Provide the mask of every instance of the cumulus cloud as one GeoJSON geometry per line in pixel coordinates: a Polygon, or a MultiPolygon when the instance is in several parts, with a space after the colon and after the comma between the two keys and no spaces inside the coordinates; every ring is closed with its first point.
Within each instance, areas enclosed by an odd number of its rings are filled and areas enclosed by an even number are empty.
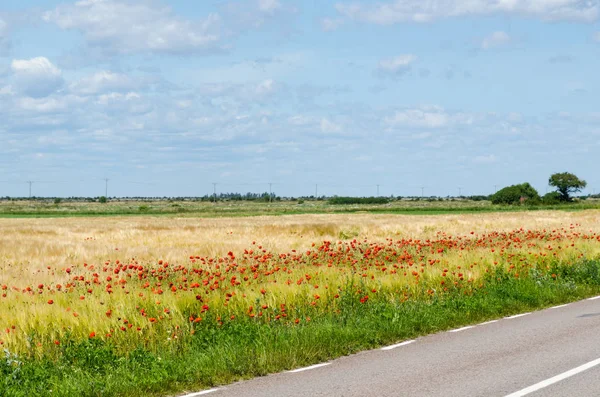
{"type": "Polygon", "coordinates": [[[473,0],[469,1],[459,0],[433,0],[429,1],[415,0],[396,0],[394,1],[366,3],[366,2],[337,3],[335,7],[339,14],[349,19],[357,21],[385,25],[407,22],[423,23],[440,19],[465,16],[480,16],[504,14],[531,17],[551,21],[559,21],[592,22],[598,19],[600,12],[600,7],[597,1],[568,0],[556,0],[552,1],[540,0],[473,0]]]}
{"type": "Polygon", "coordinates": [[[413,55],[409,54],[401,55],[392,58],[386,59],[381,60],[378,65],[378,70],[381,74],[388,75],[396,75],[396,76],[404,74],[410,70],[412,64],[416,61],[417,57],[413,55]]]}
{"type": "Polygon", "coordinates": [[[118,92],[129,91],[136,88],[139,84],[127,75],[105,71],[100,71],[92,75],[83,78],[71,84],[69,87],[71,91],[83,95],[89,95],[107,92],[118,92]]]}
{"type": "Polygon", "coordinates": [[[64,84],[61,71],[45,57],[38,57],[27,60],[12,60],[11,67],[13,74],[13,85],[19,92],[30,97],[38,98],[47,96],[59,89],[64,84]]]}
{"type": "Polygon", "coordinates": [[[481,46],[484,49],[489,49],[506,45],[511,42],[511,38],[506,32],[500,31],[496,31],[491,34],[483,39],[481,46]]]}
{"type": "Polygon", "coordinates": [[[156,6],[154,2],[146,1],[139,2],[110,0],[81,0],[72,5],[62,5],[43,14],[43,19],[47,22],[53,23],[65,30],[78,30],[82,32],[90,46],[97,47],[112,53],[135,53],[139,52],[180,53],[201,52],[218,48],[221,38],[219,34],[220,19],[217,14],[211,14],[201,21],[192,21],[176,17],[170,8],[156,6]]]}

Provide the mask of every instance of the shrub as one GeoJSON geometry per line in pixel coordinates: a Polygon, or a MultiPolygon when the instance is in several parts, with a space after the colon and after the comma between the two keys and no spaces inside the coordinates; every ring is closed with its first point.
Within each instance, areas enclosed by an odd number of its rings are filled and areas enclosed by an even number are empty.
{"type": "Polygon", "coordinates": [[[102,197],[99,197],[98,201],[101,203],[107,203],[107,198],[104,196],[100,196],[102,197]]]}
{"type": "Polygon", "coordinates": [[[540,202],[540,197],[537,191],[528,183],[523,183],[521,184],[508,186],[500,190],[490,197],[493,204],[536,204],[540,202]]]}
{"type": "Polygon", "coordinates": [[[555,191],[545,194],[542,198],[542,203],[544,204],[553,205],[561,203],[562,199],[562,197],[560,193],[556,191],[555,191]]]}

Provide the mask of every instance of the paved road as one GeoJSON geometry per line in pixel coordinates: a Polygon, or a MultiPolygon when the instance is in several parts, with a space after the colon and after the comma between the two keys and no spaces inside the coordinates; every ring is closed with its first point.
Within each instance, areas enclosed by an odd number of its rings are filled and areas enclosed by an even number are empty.
{"type": "Polygon", "coordinates": [[[452,332],[446,332],[419,338],[413,342],[387,350],[372,350],[332,361],[327,365],[298,372],[285,372],[229,385],[206,393],[211,397],[227,397],[342,396],[346,397],[385,396],[512,396],[528,395],[533,397],[552,396],[600,396],[600,359],[600,339],[600,299],[582,301],[559,307],[452,332]],[[564,373],[587,363],[588,367],[571,376],[564,373]],[[539,390],[527,392],[533,386],[539,390]],[[553,377],[556,382],[549,385],[553,377]]]}

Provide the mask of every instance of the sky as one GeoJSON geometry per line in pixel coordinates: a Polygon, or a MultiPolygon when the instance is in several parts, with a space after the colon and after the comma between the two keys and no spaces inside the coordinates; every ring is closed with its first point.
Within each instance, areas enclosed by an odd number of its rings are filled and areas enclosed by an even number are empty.
{"type": "Polygon", "coordinates": [[[487,194],[507,185],[529,182],[542,194],[553,189],[546,186],[551,173],[569,171],[588,181],[587,194],[600,192],[600,0],[202,0],[79,0],[1,0],[0,9],[0,196],[27,196],[31,180],[33,196],[103,196],[108,178],[109,196],[199,196],[216,192],[272,192],[285,196],[344,195],[444,196],[487,194]]]}

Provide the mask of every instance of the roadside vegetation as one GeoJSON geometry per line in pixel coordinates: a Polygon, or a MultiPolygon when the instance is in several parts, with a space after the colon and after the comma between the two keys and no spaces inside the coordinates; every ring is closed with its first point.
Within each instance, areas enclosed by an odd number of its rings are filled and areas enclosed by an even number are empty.
{"type": "Polygon", "coordinates": [[[574,213],[534,213],[415,217],[375,215],[314,215],[249,219],[166,219],[152,218],[62,219],[5,219],[0,222],[0,343],[5,355],[0,361],[0,394],[8,396],[40,395],[83,396],[162,395],[201,388],[315,363],[366,349],[497,317],[565,302],[600,293],[600,233],[597,210],[574,213]]]}

